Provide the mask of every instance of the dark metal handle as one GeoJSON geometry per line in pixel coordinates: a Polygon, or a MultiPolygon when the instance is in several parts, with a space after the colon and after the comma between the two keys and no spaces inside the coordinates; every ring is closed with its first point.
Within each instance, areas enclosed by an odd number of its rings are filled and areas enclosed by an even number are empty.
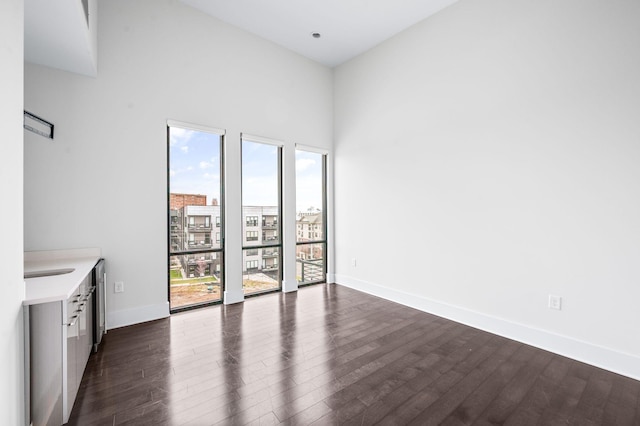
{"type": "Polygon", "coordinates": [[[66,324],[65,325],[70,327],[75,325],[76,324],[79,317],[78,315],[74,315],[71,322],[66,324]]]}

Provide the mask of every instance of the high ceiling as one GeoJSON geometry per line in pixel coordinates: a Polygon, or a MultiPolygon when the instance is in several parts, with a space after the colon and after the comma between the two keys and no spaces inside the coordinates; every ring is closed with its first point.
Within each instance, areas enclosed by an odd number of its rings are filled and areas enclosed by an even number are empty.
{"type": "Polygon", "coordinates": [[[453,0],[261,0],[179,0],[183,3],[198,9],[207,14],[257,35],[330,67],[338,65],[366,51],[396,34],[457,1],[453,0]],[[313,38],[312,33],[320,33],[320,38],[313,38]]]}
{"type": "MultiPolygon", "coordinates": [[[[457,1],[452,0],[222,0],[178,0],[183,3],[221,20],[255,34],[327,66],[334,67],[366,51],[396,34],[457,1]],[[320,38],[313,38],[312,33],[320,33],[320,38]]],[[[93,21],[88,29],[81,1],[53,0],[25,0],[25,60],[31,62],[90,76],[96,76],[95,27],[93,21]]],[[[96,19],[97,0],[88,0],[90,20],[96,19]]]]}

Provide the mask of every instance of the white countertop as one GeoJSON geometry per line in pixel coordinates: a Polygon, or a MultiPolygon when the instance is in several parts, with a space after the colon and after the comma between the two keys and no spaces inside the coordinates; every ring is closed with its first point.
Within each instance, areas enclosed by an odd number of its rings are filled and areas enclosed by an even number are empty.
{"type": "Polygon", "coordinates": [[[30,272],[68,268],[74,268],[74,271],[66,274],[32,278],[25,279],[26,295],[23,305],[29,305],[66,300],[72,295],[74,291],[91,271],[101,257],[100,249],[91,248],[87,249],[61,250],[24,252],[24,273],[30,272]]]}

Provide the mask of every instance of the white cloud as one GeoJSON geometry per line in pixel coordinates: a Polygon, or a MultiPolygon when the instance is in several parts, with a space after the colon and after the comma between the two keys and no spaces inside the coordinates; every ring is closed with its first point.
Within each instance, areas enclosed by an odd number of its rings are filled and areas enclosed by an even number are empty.
{"type": "Polygon", "coordinates": [[[187,153],[188,153],[189,149],[189,146],[187,145],[183,146],[181,146],[180,149],[182,152],[187,153]]]}
{"type": "Polygon", "coordinates": [[[188,171],[192,171],[193,170],[193,166],[188,166],[186,170],[188,171]]]}
{"type": "Polygon", "coordinates": [[[303,159],[297,159],[296,162],[296,171],[300,172],[304,171],[315,164],[316,162],[315,160],[302,158],[303,159]]]}
{"type": "Polygon", "coordinates": [[[172,177],[176,175],[176,172],[172,169],[170,169],[169,173],[170,177],[172,177]]]}
{"type": "Polygon", "coordinates": [[[194,131],[180,128],[176,127],[170,127],[170,146],[173,146],[179,143],[186,143],[190,140],[194,133],[194,131]]]}
{"type": "Polygon", "coordinates": [[[209,162],[205,161],[201,161],[199,164],[200,168],[202,169],[206,169],[214,166],[213,165],[213,164],[209,162]]]}

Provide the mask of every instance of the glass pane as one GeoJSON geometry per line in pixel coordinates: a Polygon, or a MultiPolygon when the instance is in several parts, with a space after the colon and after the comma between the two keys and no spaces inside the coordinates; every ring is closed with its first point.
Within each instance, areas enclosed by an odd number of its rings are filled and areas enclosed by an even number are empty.
{"type": "Polygon", "coordinates": [[[259,246],[269,244],[279,244],[279,214],[277,206],[243,206],[243,247],[259,246]]]}
{"type": "Polygon", "coordinates": [[[300,244],[296,246],[296,276],[299,284],[305,284],[326,281],[325,274],[325,243],[312,243],[310,244],[300,244]]]}
{"type": "Polygon", "coordinates": [[[247,141],[242,141],[242,190],[243,212],[243,246],[248,247],[280,243],[279,191],[280,151],[278,147],[265,144],[247,141]]]}
{"type": "Polygon", "coordinates": [[[251,294],[280,289],[280,251],[279,247],[269,247],[267,248],[243,249],[243,286],[244,294],[251,294]]]}
{"type": "Polygon", "coordinates": [[[220,218],[221,214],[219,202],[220,196],[220,158],[221,136],[216,134],[170,127],[169,172],[171,253],[184,251],[221,249],[221,227],[220,218]]]}
{"type": "Polygon", "coordinates": [[[222,290],[221,282],[222,252],[179,255],[170,256],[170,308],[174,309],[197,304],[216,302],[221,300],[222,290]]]}
{"type": "Polygon", "coordinates": [[[298,150],[296,150],[296,207],[297,213],[296,228],[296,242],[320,241],[325,239],[324,218],[323,209],[324,211],[324,156],[321,154],[298,150]]]}
{"type": "Polygon", "coordinates": [[[170,308],[174,309],[204,303],[221,301],[222,277],[222,252],[213,251],[223,249],[221,210],[219,203],[221,191],[221,179],[220,175],[222,136],[217,134],[174,127],[169,127],[169,134],[169,250],[171,255],[169,263],[169,280],[170,308]]]}

